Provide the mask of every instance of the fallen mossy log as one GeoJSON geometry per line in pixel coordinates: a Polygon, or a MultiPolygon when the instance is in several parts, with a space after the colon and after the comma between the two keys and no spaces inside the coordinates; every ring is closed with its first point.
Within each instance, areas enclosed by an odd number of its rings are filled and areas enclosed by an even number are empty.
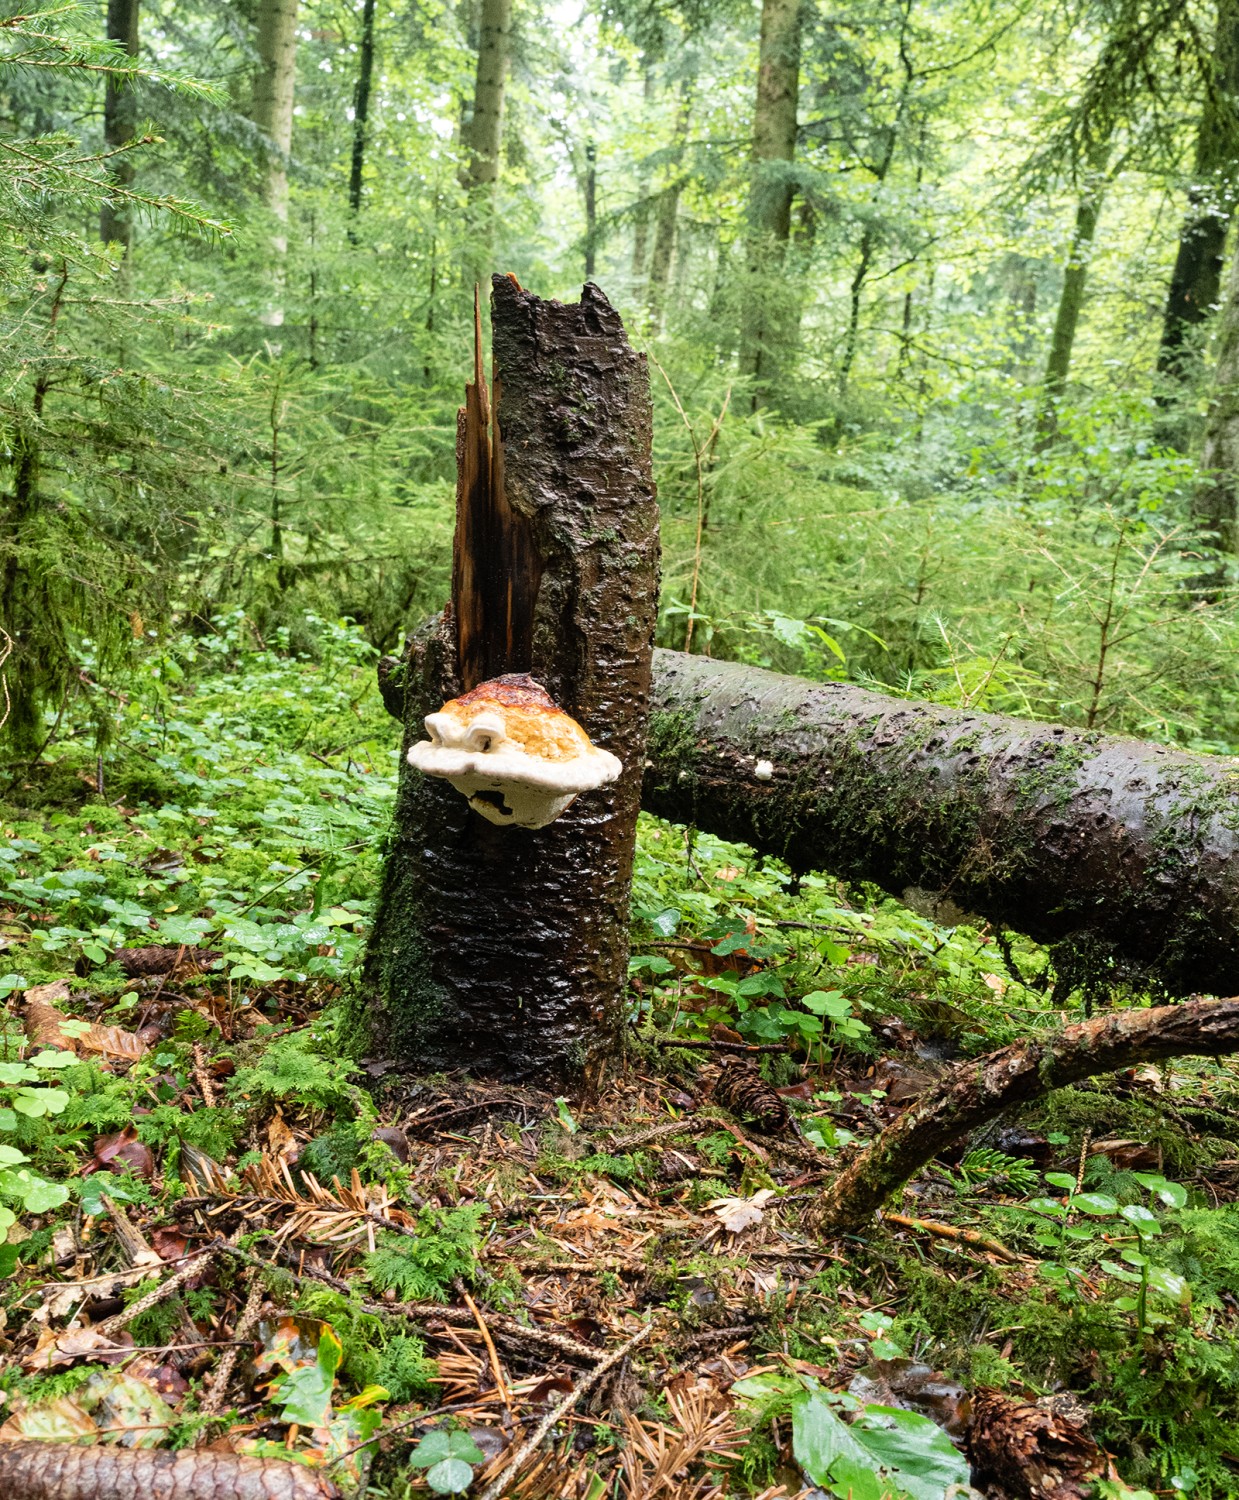
{"type": "Polygon", "coordinates": [[[797,872],[817,870],[876,884],[899,898],[911,887],[947,894],[956,906],[1061,948],[1055,955],[1060,978],[1099,985],[1129,977],[1175,994],[1228,992],[1239,974],[1239,762],[1096,733],[897,699],[845,683],[816,684],[756,668],[657,650],[642,806],[659,815],[749,845],[786,861],[797,872]]]}
{"type": "Polygon", "coordinates": [[[1239,1052],[1239,999],[1189,1001],[1155,1008],[1118,1010],[1069,1027],[1046,1039],[1023,1041],[958,1065],[942,1081],[924,1093],[834,1180],[812,1217],[817,1228],[827,1233],[860,1228],[881,1206],[885,1200],[946,1147],[1015,1106],[1024,1105],[1056,1089],[1128,1066],[1190,1055],[1221,1056],[1239,1052]]]}

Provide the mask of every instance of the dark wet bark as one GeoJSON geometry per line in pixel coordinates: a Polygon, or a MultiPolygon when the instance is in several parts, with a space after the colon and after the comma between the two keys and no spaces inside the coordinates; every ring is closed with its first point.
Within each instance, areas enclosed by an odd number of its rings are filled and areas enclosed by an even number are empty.
{"type": "Polygon", "coordinates": [[[1121,1068],[1188,1055],[1221,1056],[1239,1052],[1239,998],[1214,1001],[1192,1001],[1148,1010],[1119,1010],[1064,1029],[1058,1035],[1042,1041],[1024,1041],[957,1066],[947,1078],[915,1102],[832,1183],[814,1216],[819,1228],[835,1232],[861,1227],[893,1192],[949,1145],[1011,1108],[1038,1099],[1052,1090],[1121,1068]]]}
{"type": "Polygon", "coordinates": [[[1157,364],[1158,372],[1181,379],[1191,372],[1183,348],[1191,331],[1212,313],[1220,299],[1225,244],[1236,196],[1236,100],[1239,95],[1239,4],[1234,0],[1218,0],[1214,48],[1198,132],[1193,174],[1188,193],[1188,210],[1183,223],[1165,309],[1157,364]]]}
{"type": "MultiPolygon", "coordinates": [[[[353,138],[348,197],[350,212],[356,216],[361,208],[374,59],[375,0],[363,0],[363,5],[357,81],[354,98],[353,138]]],[[[350,230],[350,238],[355,237],[355,231],[350,230]]]]}
{"type": "Polygon", "coordinates": [[[407,658],[382,676],[385,701],[402,712],[407,744],[423,737],[422,717],[467,687],[504,672],[529,671],[625,769],[616,784],[581,796],[558,821],[536,831],[496,827],[480,818],[451,786],[404,767],[384,883],[364,975],[375,1047],[427,1067],[459,1067],[508,1078],[593,1076],[617,1041],[626,973],[629,886],[645,746],[658,565],[657,513],[650,471],[650,400],[645,359],[631,351],[618,315],[592,284],[575,306],[544,301],[496,276],[492,302],[495,443],[486,434],[486,395],[479,377],[470,389],[460,428],[458,514],[452,609],[414,642],[407,658]]]}
{"type": "MultiPolygon", "coordinates": [[[[119,152],[137,133],[137,100],[131,83],[118,83],[109,78],[105,87],[104,110],[104,138],[108,153],[119,152]]],[[[109,0],[107,8],[107,38],[120,44],[129,58],[137,58],[139,51],[139,22],[140,0],[109,0]]],[[[131,206],[122,200],[115,203],[105,203],[100,209],[100,237],[106,243],[119,244],[126,256],[132,247],[133,219],[131,206]]],[[[123,154],[112,157],[110,164],[111,177],[122,187],[131,187],[134,180],[134,169],[129,157],[123,154]]]]}
{"type": "Polygon", "coordinates": [[[1175,993],[1228,991],[1239,968],[1239,762],[1115,737],[895,699],[844,683],[817,684],[748,667],[659,650],[655,655],[654,693],[643,804],[650,811],[783,858],[797,871],[818,870],[875,883],[898,897],[910,886],[944,892],[956,905],[1048,943],[1070,943],[1058,955],[1083,982],[1139,977],[1175,993]]]}

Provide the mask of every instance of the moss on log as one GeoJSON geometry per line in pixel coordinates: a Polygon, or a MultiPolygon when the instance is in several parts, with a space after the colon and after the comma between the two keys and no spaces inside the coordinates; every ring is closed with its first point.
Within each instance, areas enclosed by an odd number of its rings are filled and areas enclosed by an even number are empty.
{"type": "Polygon", "coordinates": [[[1239,977],[1239,761],[1055,726],[895,699],[845,683],[816,684],[737,664],[657,650],[643,807],[786,860],[795,871],[821,870],[875,884],[899,897],[911,886],[946,893],[958,906],[1062,949],[1075,977],[1096,982],[1131,977],[1173,994],[1230,992],[1239,977]]]}

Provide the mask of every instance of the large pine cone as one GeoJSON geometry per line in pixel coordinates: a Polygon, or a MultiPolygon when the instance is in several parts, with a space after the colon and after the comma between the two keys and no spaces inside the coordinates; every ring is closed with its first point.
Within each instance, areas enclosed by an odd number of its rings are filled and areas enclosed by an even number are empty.
{"type": "Polygon", "coordinates": [[[774,1133],[786,1130],[790,1124],[790,1116],[786,1103],[763,1079],[755,1067],[744,1065],[733,1065],[723,1068],[714,1090],[714,1096],[718,1103],[739,1117],[754,1122],[761,1131],[774,1133]]]}

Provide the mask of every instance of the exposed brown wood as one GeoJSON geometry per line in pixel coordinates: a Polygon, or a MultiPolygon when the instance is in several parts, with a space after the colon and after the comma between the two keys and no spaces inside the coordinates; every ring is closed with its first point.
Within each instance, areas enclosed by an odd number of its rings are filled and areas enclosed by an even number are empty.
{"type": "Polygon", "coordinates": [[[1214,1001],[1193,1001],[1157,1008],[1120,1010],[1066,1028],[1047,1039],[1021,1041],[987,1055],[958,1065],[944,1080],[921,1096],[833,1181],[814,1216],[820,1229],[837,1232],[861,1227],[891,1194],[949,1145],[1013,1107],[1026,1104],[1060,1087],[1125,1067],[1187,1055],[1220,1056],[1239,1052],[1239,998],[1214,1001]]]}

